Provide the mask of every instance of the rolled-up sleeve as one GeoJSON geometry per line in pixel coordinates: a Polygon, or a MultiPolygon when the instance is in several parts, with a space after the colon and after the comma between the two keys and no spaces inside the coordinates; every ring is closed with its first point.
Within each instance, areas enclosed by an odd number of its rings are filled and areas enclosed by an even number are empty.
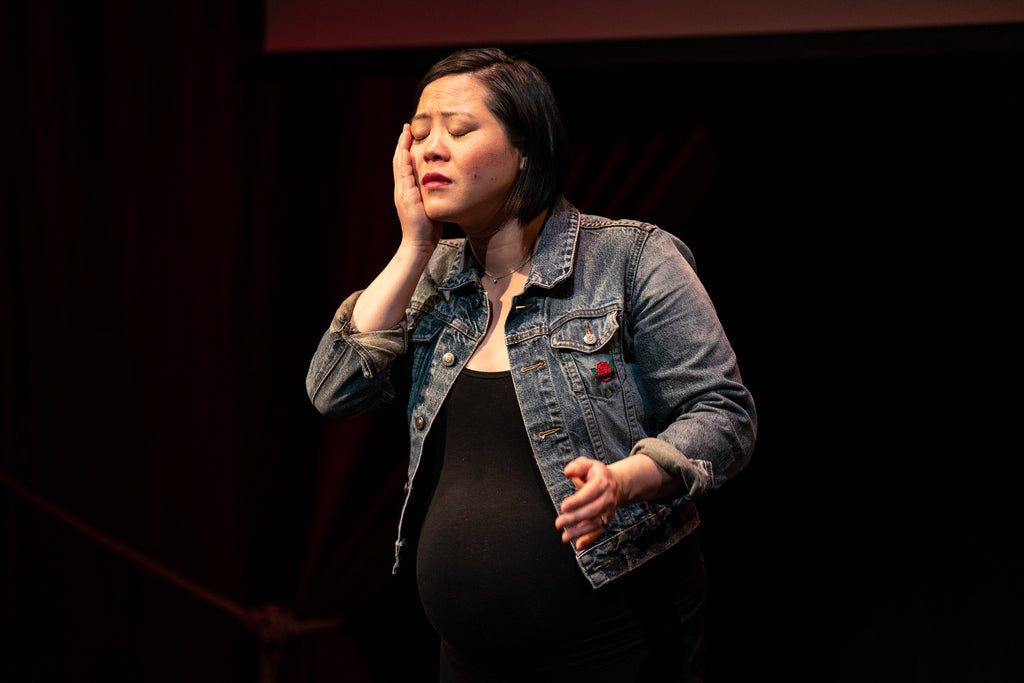
{"type": "Polygon", "coordinates": [[[409,335],[404,321],[387,330],[361,333],[351,324],[351,314],[360,295],[360,291],[352,294],[341,304],[330,327],[322,337],[310,364],[306,379],[306,389],[312,403],[321,414],[342,417],[353,416],[382,403],[391,402],[397,395],[390,375],[395,360],[407,352],[409,335]]]}

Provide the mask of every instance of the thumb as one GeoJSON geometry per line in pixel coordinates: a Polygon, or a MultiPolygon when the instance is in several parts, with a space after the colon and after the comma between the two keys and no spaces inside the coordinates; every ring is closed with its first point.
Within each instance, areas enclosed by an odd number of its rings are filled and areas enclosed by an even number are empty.
{"type": "Polygon", "coordinates": [[[592,465],[592,461],[585,457],[578,457],[568,464],[563,471],[564,475],[572,479],[576,486],[581,487],[592,465]]]}

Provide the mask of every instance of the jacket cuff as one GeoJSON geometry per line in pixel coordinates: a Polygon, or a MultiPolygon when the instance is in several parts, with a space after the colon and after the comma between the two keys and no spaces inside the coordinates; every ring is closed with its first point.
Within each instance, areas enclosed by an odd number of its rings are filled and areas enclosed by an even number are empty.
{"type": "Polygon", "coordinates": [[[690,500],[697,500],[703,497],[711,490],[713,482],[713,473],[711,463],[707,461],[688,458],[673,445],[661,439],[650,437],[639,440],[631,450],[630,455],[642,453],[649,457],[664,470],[674,477],[681,478],[683,482],[681,493],[685,494],[690,500]]]}
{"type": "Polygon", "coordinates": [[[350,321],[357,301],[362,294],[364,290],[359,290],[349,295],[340,305],[337,310],[328,331],[347,335],[358,332],[350,321]]]}
{"type": "Polygon", "coordinates": [[[406,326],[404,320],[386,330],[370,332],[360,332],[350,321],[356,302],[364,291],[360,290],[348,296],[342,303],[337,310],[328,331],[340,336],[344,343],[360,357],[364,377],[369,379],[384,371],[396,357],[406,353],[408,346],[406,326]]]}

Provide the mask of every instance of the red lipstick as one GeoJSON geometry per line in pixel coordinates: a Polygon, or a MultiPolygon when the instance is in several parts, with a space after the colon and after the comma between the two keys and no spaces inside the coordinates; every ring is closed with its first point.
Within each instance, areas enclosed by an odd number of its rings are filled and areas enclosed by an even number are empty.
{"type": "Polygon", "coordinates": [[[424,175],[421,180],[421,187],[428,188],[439,188],[451,184],[451,180],[440,173],[432,172],[424,175]]]}

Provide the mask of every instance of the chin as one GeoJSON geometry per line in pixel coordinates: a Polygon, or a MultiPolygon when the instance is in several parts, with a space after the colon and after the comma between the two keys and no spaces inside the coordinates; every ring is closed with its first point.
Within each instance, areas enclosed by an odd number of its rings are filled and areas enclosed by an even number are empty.
{"type": "Polygon", "coordinates": [[[436,222],[449,223],[455,223],[459,222],[458,217],[458,212],[446,207],[440,206],[431,206],[427,203],[423,208],[429,219],[436,222]]]}
{"type": "Polygon", "coordinates": [[[440,223],[457,223],[458,221],[457,217],[446,212],[434,211],[425,211],[427,217],[432,221],[440,223]]]}

